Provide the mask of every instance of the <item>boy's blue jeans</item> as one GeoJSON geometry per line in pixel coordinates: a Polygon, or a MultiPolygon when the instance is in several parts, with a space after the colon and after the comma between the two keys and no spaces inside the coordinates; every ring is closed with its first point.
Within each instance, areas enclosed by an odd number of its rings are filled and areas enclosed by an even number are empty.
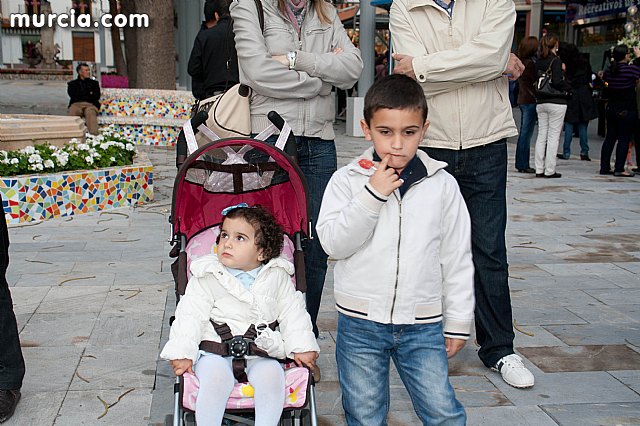
{"type": "Polygon", "coordinates": [[[464,425],[466,421],[466,414],[461,404],[457,400],[448,378],[448,364],[442,327],[442,323],[406,325],[383,324],[367,320],[350,317],[339,313],[337,329],[336,357],[344,411],[348,426],[379,426],[387,424],[387,415],[390,403],[389,382],[390,359],[392,359],[409,394],[415,411],[424,425],[464,425]]]}

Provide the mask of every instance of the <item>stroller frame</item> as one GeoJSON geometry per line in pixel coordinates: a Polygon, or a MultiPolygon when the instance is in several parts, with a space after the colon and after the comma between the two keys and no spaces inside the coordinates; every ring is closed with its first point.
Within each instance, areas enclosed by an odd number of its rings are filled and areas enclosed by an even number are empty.
{"type": "MultiPolygon", "coordinates": [[[[256,139],[242,137],[217,140],[204,145],[187,157],[182,156],[180,146],[184,139],[182,131],[178,141],[178,151],[177,164],[179,168],[174,185],[172,208],[172,214],[169,220],[172,227],[172,233],[170,241],[174,246],[170,255],[178,258],[171,267],[174,273],[176,297],[178,302],[186,289],[187,281],[186,266],[187,255],[186,250],[188,241],[201,231],[215,225],[215,222],[194,232],[193,229],[181,230],[181,214],[176,207],[179,199],[178,192],[179,187],[186,179],[186,174],[191,164],[208,151],[225,146],[237,146],[245,143],[257,149],[262,149],[275,159],[278,166],[285,159],[284,167],[289,173],[289,178],[295,174],[300,183],[293,188],[299,188],[304,194],[301,201],[299,194],[295,193],[296,204],[304,204],[304,211],[300,212],[305,220],[298,224],[298,228],[284,226],[285,232],[290,236],[295,248],[294,255],[297,289],[304,292],[306,288],[304,276],[304,262],[302,244],[310,229],[308,205],[306,198],[306,179],[297,165],[296,158],[288,153],[295,153],[295,139],[290,136],[283,150],[256,139]]],[[[298,408],[284,408],[279,425],[308,425],[317,426],[317,410],[315,402],[315,384],[310,372],[305,406],[298,408]]],[[[195,413],[182,406],[183,377],[176,377],[174,388],[174,399],[173,426],[195,425],[195,413]]],[[[251,409],[226,409],[222,425],[256,425],[251,415],[255,411],[251,409]]],[[[281,130],[285,123],[276,112],[270,112],[269,118],[281,130]]],[[[197,122],[199,117],[195,116],[191,121],[192,125],[201,126],[197,122]]]]}

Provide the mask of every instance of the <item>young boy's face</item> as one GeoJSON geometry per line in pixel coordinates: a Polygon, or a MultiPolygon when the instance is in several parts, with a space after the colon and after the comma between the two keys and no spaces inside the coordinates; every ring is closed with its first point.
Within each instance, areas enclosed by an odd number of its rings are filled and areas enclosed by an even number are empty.
{"type": "Polygon", "coordinates": [[[255,231],[252,225],[243,218],[240,217],[236,218],[225,218],[222,227],[219,238],[217,253],[220,262],[227,267],[246,271],[250,271],[260,266],[262,250],[256,245],[255,236],[255,231]]]}
{"type": "Polygon", "coordinates": [[[411,108],[403,109],[393,109],[381,108],[374,113],[368,126],[365,120],[361,120],[361,125],[366,139],[373,142],[375,151],[382,160],[389,155],[388,166],[400,173],[415,156],[419,145],[429,125],[429,120],[423,121],[421,110],[411,108]]]}

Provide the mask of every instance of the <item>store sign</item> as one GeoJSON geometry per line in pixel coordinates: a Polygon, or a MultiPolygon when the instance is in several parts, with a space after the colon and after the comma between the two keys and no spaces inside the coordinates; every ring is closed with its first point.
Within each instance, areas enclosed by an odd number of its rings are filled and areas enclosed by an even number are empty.
{"type": "Polygon", "coordinates": [[[615,15],[625,13],[629,6],[638,4],[638,0],[587,0],[583,1],[576,1],[568,3],[567,8],[566,19],[567,23],[575,20],[595,18],[598,17],[615,15]]]}

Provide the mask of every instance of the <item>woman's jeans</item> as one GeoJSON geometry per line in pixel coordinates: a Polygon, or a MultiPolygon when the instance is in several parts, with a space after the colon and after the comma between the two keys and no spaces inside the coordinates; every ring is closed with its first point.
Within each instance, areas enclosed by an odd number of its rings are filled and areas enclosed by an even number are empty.
{"type": "Polygon", "coordinates": [[[611,156],[617,140],[615,165],[614,170],[615,173],[624,172],[625,165],[628,152],[629,142],[637,116],[637,111],[633,110],[623,110],[608,106],[606,111],[607,127],[606,134],[601,151],[601,158],[600,173],[607,173],[611,171],[610,164],[611,156]]]}
{"type": "MultiPolygon", "coordinates": [[[[311,238],[305,246],[305,274],[307,287],[306,298],[307,310],[311,317],[314,332],[317,337],[319,332],[316,322],[319,311],[327,267],[327,255],[322,248],[319,240],[316,235],[315,228],[319,214],[321,202],[327,185],[331,177],[337,168],[337,155],[334,141],[311,137],[304,137],[296,136],[298,163],[307,181],[308,189],[309,209],[311,213],[310,219],[312,223],[311,238]]],[[[266,140],[272,144],[277,141],[277,136],[272,136],[266,140]]]]}
{"type": "Polygon", "coordinates": [[[537,104],[536,110],[538,115],[538,135],[536,140],[535,153],[535,168],[537,174],[553,175],[556,170],[556,161],[560,135],[563,126],[567,105],[548,103],[537,104]]]}
{"type": "Polygon", "coordinates": [[[481,346],[477,355],[487,367],[492,367],[503,357],[514,353],[513,348],[514,335],[512,321],[512,312],[508,281],[508,268],[505,239],[505,232],[507,216],[506,203],[507,152],[506,138],[490,144],[462,150],[455,150],[436,148],[420,148],[427,152],[430,157],[447,163],[446,171],[453,175],[457,182],[470,214],[471,222],[472,253],[475,270],[474,285],[476,303],[475,310],[475,322],[477,343],[481,346]]]}
{"type": "Polygon", "coordinates": [[[1,220],[0,223],[0,390],[16,390],[21,388],[23,379],[25,372],[25,366],[20,345],[16,319],[14,314],[12,300],[8,283],[6,279],[6,272],[9,261],[9,239],[7,226],[5,220],[1,220]]]}
{"type": "Polygon", "coordinates": [[[565,122],[564,129],[564,133],[563,156],[566,160],[570,158],[571,148],[572,138],[573,140],[574,127],[577,127],[578,131],[581,150],[580,153],[583,156],[588,156],[589,151],[588,140],[588,122],[583,122],[573,123],[565,122]]]}
{"type": "Polygon", "coordinates": [[[536,104],[521,104],[519,107],[521,111],[521,120],[520,133],[517,142],[515,161],[516,169],[521,170],[530,168],[530,143],[537,119],[536,104]]]}
{"type": "Polygon", "coordinates": [[[339,381],[342,393],[342,401],[348,426],[377,426],[386,425],[390,401],[390,388],[389,381],[390,359],[392,359],[410,397],[415,411],[424,425],[464,425],[466,421],[466,414],[461,404],[457,400],[448,378],[448,364],[442,327],[442,323],[405,325],[383,324],[363,319],[350,317],[339,313],[337,329],[336,354],[339,381]]]}

